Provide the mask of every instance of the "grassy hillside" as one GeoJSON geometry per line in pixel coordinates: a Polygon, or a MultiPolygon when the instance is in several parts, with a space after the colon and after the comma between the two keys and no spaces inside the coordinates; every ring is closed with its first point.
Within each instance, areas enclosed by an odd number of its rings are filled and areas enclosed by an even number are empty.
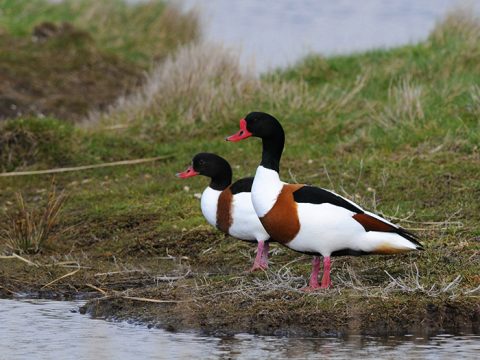
{"type": "MultiPolygon", "coordinates": [[[[107,305],[93,308],[100,314],[112,314],[171,324],[175,328],[195,328],[272,333],[279,327],[313,333],[350,329],[374,333],[376,326],[387,331],[406,331],[416,327],[478,327],[480,263],[480,20],[456,12],[437,25],[426,41],[415,45],[328,58],[312,55],[289,69],[281,69],[257,79],[240,71],[234,55],[227,50],[203,44],[187,45],[158,64],[138,91],[120,99],[106,111],[92,115],[87,126],[66,125],[61,119],[28,118],[0,123],[0,165],[3,171],[46,169],[61,166],[74,166],[171,154],[167,160],[141,165],[116,167],[55,175],[56,185],[69,194],[56,229],[59,234],[36,255],[24,255],[41,266],[35,267],[14,259],[0,260],[0,278],[4,295],[26,289],[33,290],[72,271],[57,264],[68,261],[78,265],[78,271],[41,290],[68,293],[99,291],[108,296],[107,305]],[[231,145],[222,139],[238,129],[238,120],[254,109],[271,113],[283,123],[287,136],[281,171],[284,181],[312,183],[335,191],[419,234],[426,250],[421,253],[398,256],[336,259],[333,265],[334,290],[307,295],[296,290],[308,281],[309,259],[275,245],[269,272],[244,276],[255,247],[225,237],[208,226],[201,215],[197,196],[207,184],[207,179],[178,180],[173,174],[185,168],[197,151],[218,152],[233,164],[236,179],[253,173],[260,159],[260,142],[253,140],[231,145]],[[188,301],[164,307],[148,303],[139,311],[127,296],[188,301]],[[181,276],[175,282],[156,281],[157,276],[181,276]],[[323,326],[308,320],[322,312],[323,326]],[[261,329],[253,320],[260,313],[263,320],[261,329]],[[217,314],[211,313],[214,302],[217,314]]],[[[14,192],[22,192],[28,204],[43,204],[52,177],[44,176],[0,177],[0,207],[9,215],[16,209],[14,192]]],[[[9,225],[3,216],[0,225],[5,230],[9,225]]]]}
{"type": "Polygon", "coordinates": [[[192,13],[182,13],[176,8],[160,1],[144,2],[134,6],[118,0],[96,1],[89,0],[54,2],[43,0],[22,0],[18,1],[0,0],[0,120],[4,118],[30,115],[37,116],[55,116],[63,120],[80,121],[92,111],[103,111],[119,96],[134,92],[144,80],[144,73],[154,63],[164,58],[179,46],[199,39],[198,18],[192,13]]]}
{"type": "Polygon", "coordinates": [[[89,33],[95,40],[99,48],[108,52],[142,65],[150,65],[153,60],[160,60],[168,54],[179,45],[187,43],[199,37],[199,26],[198,19],[195,14],[191,12],[183,14],[175,7],[167,6],[165,2],[156,0],[143,2],[133,5],[129,5],[123,0],[106,0],[102,1],[86,0],[68,0],[60,2],[53,2],[45,0],[0,0],[0,26],[5,32],[18,37],[30,36],[33,28],[40,24],[47,23],[59,24],[67,22],[80,29],[89,33]]]}

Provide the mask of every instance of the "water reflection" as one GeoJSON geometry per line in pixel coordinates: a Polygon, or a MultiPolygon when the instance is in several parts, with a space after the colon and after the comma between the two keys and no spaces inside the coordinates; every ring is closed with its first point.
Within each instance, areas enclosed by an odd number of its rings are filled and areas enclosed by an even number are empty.
{"type": "Polygon", "coordinates": [[[407,358],[412,359],[425,359],[476,358],[480,350],[480,336],[470,335],[440,335],[428,339],[412,336],[383,338],[352,336],[345,339],[333,338],[296,338],[255,336],[244,334],[224,338],[200,336],[192,333],[171,333],[158,329],[151,329],[126,323],[112,323],[101,320],[94,320],[75,311],[82,302],[64,302],[45,300],[0,300],[0,359],[67,359],[86,360],[103,358],[128,359],[140,358],[145,359],[183,359],[200,358],[204,359],[299,358],[321,358],[336,359],[353,358],[357,359],[375,357],[389,359],[407,358]]]}

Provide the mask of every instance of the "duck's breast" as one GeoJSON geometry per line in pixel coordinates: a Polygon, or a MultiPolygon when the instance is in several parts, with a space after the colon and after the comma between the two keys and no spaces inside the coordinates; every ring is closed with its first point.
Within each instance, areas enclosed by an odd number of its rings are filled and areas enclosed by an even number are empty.
{"type": "Polygon", "coordinates": [[[264,227],[271,237],[282,244],[286,244],[295,238],[300,228],[300,223],[298,217],[297,205],[293,198],[293,192],[304,185],[294,185],[284,184],[272,208],[263,216],[260,219],[264,227]]]}
{"type": "Polygon", "coordinates": [[[273,170],[259,166],[256,172],[252,187],[252,192],[251,196],[253,205],[258,217],[262,218],[264,216],[273,208],[283,188],[284,184],[280,179],[278,173],[273,170]]]}
{"type": "Polygon", "coordinates": [[[211,187],[207,187],[202,194],[201,201],[201,207],[202,213],[209,224],[213,226],[217,226],[217,213],[218,201],[221,191],[212,189],[211,187]]]}

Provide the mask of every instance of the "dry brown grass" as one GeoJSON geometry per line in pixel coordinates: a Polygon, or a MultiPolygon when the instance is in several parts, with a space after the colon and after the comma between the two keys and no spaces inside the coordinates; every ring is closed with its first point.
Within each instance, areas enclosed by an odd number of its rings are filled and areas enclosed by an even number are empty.
{"type": "Polygon", "coordinates": [[[108,123],[118,124],[148,117],[155,118],[156,127],[164,127],[174,115],[177,124],[188,125],[196,121],[207,122],[210,118],[228,114],[230,109],[246,94],[250,94],[258,85],[258,81],[249,73],[243,73],[240,68],[237,56],[224,47],[201,43],[184,47],[161,63],[151,72],[142,88],[137,94],[119,99],[106,115],[92,115],[93,120],[102,116],[108,123]]]}
{"type": "Polygon", "coordinates": [[[436,26],[428,38],[432,41],[441,44],[445,44],[453,37],[463,40],[464,43],[468,43],[472,45],[472,47],[477,48],[480,37],[480,19],[476,14],[475,10],[464,5],[464,7],[459,7],[449,12],[436,26]]]}
{"type": "Polygon", "coordinates": [[[64,191],[58,193],[53,183],[47,197],[46,205],[41,209],[27,205],[23,196],[21,193],[16,193],[17,209],[7,214],[6,228],[0,232],[0,239],[10,251],[15,253],[30,254],[38,253],[46,242],[55,238],[53,229],[57,225],[60,213],[67,197],[64,191]]]}
{"type": "Polygon", "coordinates": [[[404,78],[397,84],[389,88],[389,103],[380,114],[377,114],[376,118],[383,127],[387,128],[393,125],[402,124],[414,125],[425,118],[422,102],[423,89],[420,85],[416,84],[408,78],[404,78]]]}
{"type": "Polygon", "coordinates": [[[38,151],[37,144],[37,140],[34,134],[27,129],[22,128],[8,129],[2,128],[2,132],[0,136],[0,164],[1,162],[0,170],[8,169],[13,164],[23,166],[29,163],[35,156],[38,151]],[[22,154],[21,163],[18,158],[18,154],[22,154]]]}
{"type": "Polygon", "coordinates": [[[240,108],[250,109],[257,107],[260,98],[262,107],[272,112],[280,111],[286,115],[305,110],[332,114],[354,104],[354,100],[365,86],[367,76],[360,76],[351,88],[339,88],[328,85],[314,89],[305,81],[288,81],[275,76],[266,81],[256,78],[252,69],[242,69],[238,61],[238,54],[221,46],[203,42],[183,47],[175,54],[168,57],[165,61],[158,64],[148,76],[143,86],[137,93],[121,98],[105,113],[91,113],[90,124],[101,123],[110,127],[116,127],[131,124],[140,124],[151,133],[168,126],[176,128],[188,127],[197,122],[207,123],[221,119],[231,120],[231,113],[240,108]]]}
{"type": "Polygon", "coordinates": [[[313,87],[303,80],[295,81],[288,81],[279,78],[275,78],[269,81],[263,81],[259,86],[256,96],[264,100],[269,111],[274,112],[281,110],[285,116],[301,111],[307,110],[312,112],[323,113],[328,117],[342,111],[345,111],[347,106],[355,105],[354,100],[364,87],[369,75],[363,75],[358,77],[352,87],[340,88],[329,84],[319,87],[313,87]]]}
{"type": "Polygon", "coordinates": [[[390,280],[380,286],[376,285],[374,286],[365,284],[350,265],[344,266],[335,278],[340,288],[352,289],[366,297],[380,297],[385,298],[392,296],[396,293],[411,293],[420,294],[430,297],[438,297],[447,294],[451,299],[461,296],[477,296],[480,290],[480,286],[469,289],[460,286],[463,279],[461,275],[454,275],[441,279],[437,282],[433,282],[422,275],[419,270],[416,263],[412,263],[409,267],[405,269],[405,275],[396,277],[392,276],[387,270],[383,270],[390,280]]]}

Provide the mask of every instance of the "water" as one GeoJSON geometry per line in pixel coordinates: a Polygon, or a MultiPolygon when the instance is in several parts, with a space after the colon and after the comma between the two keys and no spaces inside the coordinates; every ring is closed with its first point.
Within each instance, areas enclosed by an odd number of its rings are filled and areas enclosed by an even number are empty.
{"type": "Polygon", "coordinates": [[[33,359],[72,359],[79,360],[102,359],[207,359],[298,358],[357,359],[374,357],[378,359],[478,359],[480,352],[480,336],[470,335],[440,335],[427,339],[411,336],[383,338],[352,336],[346,339],[330,338],[293,338],[256,336],[244,334],[226,338],[201,336],[191,333],[172,333],[157,329],[149,329],[143,326],[129,324],[125,322],[115,323],[92,319],[76,311],[82,302],[65,302],[46,300],[0,300],[0,360],[33,359]]]}
{"type": "MultiPolygon", "coordinates": [[[[451,9],[461,5],[467,5],[478,10],[480,6],[479,1],[435,0],[303,0],[182,0],[186,9],[196,6],[201,12],[204,23],[203,27],[206,39],[221,43],[233,48],[242,49],[241,60],[242,64],[250,64],[254,58],[257,71],[261,72],[273,67],[282,67],[292,63],[311,52],[327,55],[352,52],[381,47],[392,47],[425,39],[438,21],[451,9]]],[[[129,0],[135,2],[140,0],[129,0]]]]}

